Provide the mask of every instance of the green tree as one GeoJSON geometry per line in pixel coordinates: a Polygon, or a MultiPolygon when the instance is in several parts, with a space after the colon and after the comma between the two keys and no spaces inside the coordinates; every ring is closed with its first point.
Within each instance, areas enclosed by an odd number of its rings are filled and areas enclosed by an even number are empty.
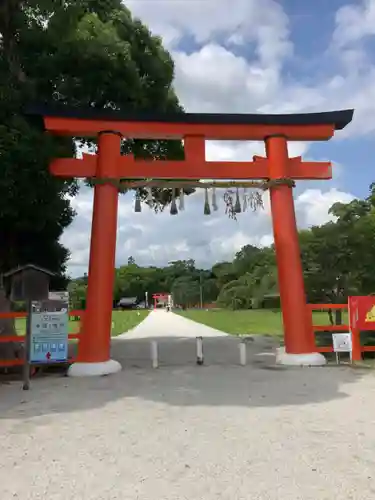
{"type": "Polygon", "coordinates": [[[252,298],[251,294],[252,290],[243,280],[239,279],[240,280],[234,280],[227,283],[221,288],[217,301],[218,305],[225,308],[229,308],[234,310],[239,309],[246,309],[251,308],[252,304],[252,298]]]}
{"type": "Polygon", "coordinates": [[[331,207],[330,212],[337,217],[337,224],[342,232],[348,233],[351,254],[353,262],[350,268],[356,270],[358,281],[358,288],[362,294],[372,294],[375,290],[375,279],[373,271],[373,264],[375,256],[375,184],[371,184],[370,189],[370,195],[364,200],[354,200],[348,204],[336,203],[331,207]]]}
{"type": "Polygon", "coordinates": [[[226,284],[232,281],[238,277],[236,273],[232,262],[219,262],[212,267],[212,272],[216,280],[218,288],[220,289],[226,284]]]}
{"type": "Polygon", "coordinates": [[[237,276],[241,276],[248,272],[252,272],[254,268],[257,264],[262,253],[262,249],[259,248],[252,245],[246,245],[240,249],[236,254],[233,262],[233,266],[237,276]]]}
{"type": "Polygon", "coordinates": [[[200,290],[199,281],[194,281],[191,277],[187,276],[183,276],[176,279],[173,284],[171,289],[173,300],[175,305],[181,305],[183,308],[195,306],[195,305],[199,304],[200,298],[200,290]]]}
{"type": "MultiPolygon", "coordinates": [[[[367,294],[375,292],[375,280],[373,276],[372,267],[375,256],[375,211],[372,205],[372,194],[365,200],[354,200],[348,204],[336,203],[331,207],[330,212],[337,218],[335,222],[331,222],[300,233],[301,247],[307,293],[310,301],[339,303],[346,302],[349,295],[358,294],[367,294]]],[[[336,313],[336,323],[341,323],[341,310],[336,313]]],[[[334,320],[330,311],[331,322],[334,320]]]]}
{"type": "Polygon", "coordinates": [[[130,256],[128,259],[128,263],[129,267],[131,265],[135,265],[135,260],[133,256],[130,256]]]}
{"type": "MultiPolygon", "coordinates": [[[[24,116],[25,105],[33,101],[51,101],[76,106],[134,110],[181,111],[172,86],[174,69],[172,60],[159,38],[151,35],[146,26],[133,17],[120,0],[79,0],[59,2],[52,0],[3,0],[0,4],[0,151],[1,164],[0,187],[0,272],[30,261],[63,275],[69,252],[58,242],[62,232],[72,221],[74,214],[69,199],[78,193],[76,180],[54,178],[48,172],[48,164],[53,157],[74,156],[77,143],[70,139],[54,137],[41,131],[36,123],[24,116]]],[[[178,158],[183,154],[180,141],[126,141],[123,145],[124,151],[132,151],[138,156],[163,158],[168,157],[178,158]]],[[[156,207],[161,207],[171,199],[170,190],[155,190],[156,207]]]]}
{"type": "Polygon", "coordinates": [[[205,274],[203,271],[202,276],[202,286],[203,304],[209,304],[216,301],[219,291],[216,281],[214,278],[210,277],[210,273],[205,274]]]}
{"type": "Polygon", "coordinates": [[[76,310],[84,310],[86,305],[87,283],[86,285],[83,278],[71,281],[68,286],[69,296],[69,305],[71,309],[76,310]]]}
{"type": "Polygon", "coordinates": [[[218,304],[224,307],[228,307],[234,309],[239,309],[257,307],[262,307],[267,296],[278,296],[277,273],[274,250],[273,247],[261,249],[250,245],[246,245],[237,253],[232,264],[224,263],[214,266],[212,271],[218,276],[218,284],[220,287],[220,292],[218,298],[218,304]]]}

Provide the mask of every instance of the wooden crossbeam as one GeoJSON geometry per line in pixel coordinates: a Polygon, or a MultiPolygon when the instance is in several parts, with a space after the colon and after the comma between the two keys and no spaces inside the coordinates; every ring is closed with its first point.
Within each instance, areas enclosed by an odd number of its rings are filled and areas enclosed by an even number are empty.
{"type": "MultiPolygon", "coordinates": [[[[120,157],[114,178],[121,179],[181,179],[185,180],[192,179],[228,179],[235,180],[256,179],[263,180],[271,178],[268,159],[259,157],[255,157],[254,161],[242,162],[218,161],[205,161],[200,154],[193,158],[188,155],[188,159],[179,161],[149,160],[135,160],[132,154],[120,157]]],[[[82,159],[55,159],[50,165],[51,174],[61,177],[76,177],[81,178],[96,177],[97,156],[84,154],[82,159]]],[[[302,162],[301,156],[289,160],[289,177],[296,180],[332,179],[331,162],[302,162]]]]}
{"type": "Polygon", "coordinates": [[[266,138],[273,135],[283,135],[287,140],[298,141],[324,141],[330,139],[335,133],[335,124],[312,124],[298,125],[294,124],[216,123],[193,123],[152,121],[148,122],[140,121],[95,120],[55,116],[44,116],[45,129],[54,134],[81,137],[93,137],[106,130],[115,131],[121,134],[126,138],[159,139],[183,139],[187,136],[203,136],[208,140],[257,140],[262,141],[266,138]]]}

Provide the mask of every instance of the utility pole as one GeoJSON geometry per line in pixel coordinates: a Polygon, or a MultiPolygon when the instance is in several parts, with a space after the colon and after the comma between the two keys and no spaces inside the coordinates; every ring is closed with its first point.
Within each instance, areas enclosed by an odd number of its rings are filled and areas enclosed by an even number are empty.
{"type": "Polygon", "coordinates": [[[202,274],[200,271],[200,308],[203,309],[203,293],[202,278],[202,274]]]}

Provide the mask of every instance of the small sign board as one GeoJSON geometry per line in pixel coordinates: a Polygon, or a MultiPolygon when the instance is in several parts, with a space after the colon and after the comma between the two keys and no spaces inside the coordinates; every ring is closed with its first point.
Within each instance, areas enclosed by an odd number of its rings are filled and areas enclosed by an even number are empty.
{"type": "Polygon", "coordinates": [[[345,352],[352,352],[352,338],[351,333],[333,333],[332,336],[333,346],[334,352],[338,353],[345,352]]]}
{"type": "Polygon", "coordinates": [[[69,292],[67,291],[50,291],[48,297],[49,300],[57,301],[59,300],[68,303],[69,299],[69,292]]]}
{"type": "Polygon", "coordinates": [[[68,296],[64,296],[67,300],[62,300],[52,295],[50,300],[36,302],[32,302],[30,350],[30,363],[52,363],[65,362],[68,357],[68,343],[69,323],[68,302],[68,296]]]}

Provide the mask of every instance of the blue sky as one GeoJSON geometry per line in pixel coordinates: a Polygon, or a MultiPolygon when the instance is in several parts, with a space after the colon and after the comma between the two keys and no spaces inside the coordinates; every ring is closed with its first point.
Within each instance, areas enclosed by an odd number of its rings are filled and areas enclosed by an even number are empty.
{"type": "MultiPolygon", "coordinates": [[[[294,44],[295,56],[286,66],[285,71],[290,71],[293,77],[313,85],[320,77],[324,78],[330,74],[334,76],[342,70],[340,62],[329,50],[332,36],[335,29],[335,17],[339,9],[346,6],[364,7],[367,3],[362,1],[350,2],[343,0],[316,0],[312,1],[284,0],[282,4],[290,20],[291,37],[294,44]]],[[[362,197],[367,196],[369,186],[375,179],[375,170],[372,162],[375,151],[374,138],[373,134],[350,137],[340,140],[339,132],[337,138],[329,143],[313,143],[308,153],[317,158],[329,157],[332,161],[344,166],[336,183],[341,189],[351,191],[355,196],[362,197]]],[[[373,37],[369,36],[362,42],[366,50],[366,55],[370,60],[374,60],[375,50],[375,45],[373,37]]]]}
{"type": "MultiPolygon", "coordinates": [[[[284,60],[280,74],[285,84],[297,84],[312,88],[322,86],[331,78],[340,77],[345,78],[348,72],[335,44],[335,33],[339,32],[339,21],[345,11],[352,14],[353,24],[357,21],[359,15],[362,20],[371,14],[374,3],[370,1],[324,0],[305,1],[297,0],[284,0],[277,2],[264,2],[267,8],[282,11],[287,20],[288,40],[293,46],[292,51],[284,60]]],[[[154,7],[157,3],[158,21],[151,20],[155,11],[150,12],[151,0],[134,0],[126,3],[136,15],[141,15],[142,20],[146,17],[151,29],[154,23],[157,31],[162,32],[176,15],[179,7],[184,7],[188,20],[180,25],[181,31],[180,37],[171,45],[173,51],[193,54],[209,43],[215,42],[233,54],[250,62],[257,59],[257,40],[249,40],[243,44],[235,44],[228,40],[228,35],[233,27],[226,29],[225,25],[211,26],[212,35],[203,41],[198,38],[194,30],[194,8],[190,7],[191,25],[189,19],[189,4],[194,4],[196,8],[211,4],[225,16],[225,10],[230,4],[224,0],[191,0],[187,2],[181,0],[151,1],[154,7]]],[[[309,146],[308,155],[317,158],[328,158],[342,166],[336,180],[336,186],[344,190],[349,190],[356,196],[366,196],[369,184],[373,181],[371,164],[372,134],[357,134],[353,137],[339,133],[335,139],[329,143],[316,143],[309,146]]],[[[351,45],[344,47],[343,53],[354,50],[363,51],[370,63],[374,59],[375,47],[373,33],[367,33],[365,29],[362,37],[357,37],[351,45]]],[[[327,100],[322,107],[314,110],[340,109],[340,102],[327,100]]],[[[353,61],[349,73],[363,72],[365,79],[369,68],[356,65],[353,61]]],[[[252,23],[239,17],[238,24],[244,25],[246,30],[252,30],[252,23]]],[[[355,98],[351,101],[350,96],[345,101],[345,106],[356,106],[355,98]]],[[[283,102],[283,91],[278,96],[279,101],[283,102]]],[[[244,10],[244,19],[249,11],[244,10]]],[[[249,2],[254,4],[256,10],[256,2],[249,2]]]]}
{"type": "MultiPolygon", "coordinates": [[[[133,14],[147,24],[153,33],[162,37],[175,62],[175,90],[186,110],[192,112],[235,112],[263,113],[313,112],[350,108],[356,109],[353,122],[332,141],[320,143],[292,143],[289,148],[291,156],[300,154],[306,159],[333,161],[333,181],[300,182],[294,192],[298,224],[300,229],[329,221],[328,209],[336,201],[348,202],[355,197],[366,197],[370,183],[375,180],[374,157],[375,105],[375,0],[135,0],[126,0],[126,4],[133,14]]],[[[173,218],[168,212],[158,215],[145,211],[140,214],[133,214],[133,195],[121,197],[118,227],[117,266],[125,263],[130,254],[141,264],[161,265],[180,258],[194,258],[198,265],[206,267],[217,261],[231,258],[244,244],[266,245],[273,241],[268,198],[264,197],[265,209],[255,214],[243,214],[237,223],[228,220],[223,209],[208,218],[202,214],[203,194],[198,192],[186,201],[186,211],[173,218]]],[[[72,201],[79,215],[62,238],[72,253],[69,269],[72,275],[82,274],[87,268],[92,206],[92,192],[85,189],[72,201]]],[[[262,154],[262,145],[254,143],[208,143],[206,156],[211,159],[249,160],[255,154],[262,154]]]]}
{"type": "Polygon", "coordinates": [[[375,149],[373,137],[355,137],[353,138],[346,138],[342,140],[333,141],[328,144],[314,144],[310,150],[311,155],[317,158],[324,157],[329,157],[332,162],[342,165],[340,169],[340,175],[334,182],[336,186],[345,191],[351,192],[357,197],[367,197],[369,190],[369,186],[375,179],[375,170],[373,162],[375,149]]]}

